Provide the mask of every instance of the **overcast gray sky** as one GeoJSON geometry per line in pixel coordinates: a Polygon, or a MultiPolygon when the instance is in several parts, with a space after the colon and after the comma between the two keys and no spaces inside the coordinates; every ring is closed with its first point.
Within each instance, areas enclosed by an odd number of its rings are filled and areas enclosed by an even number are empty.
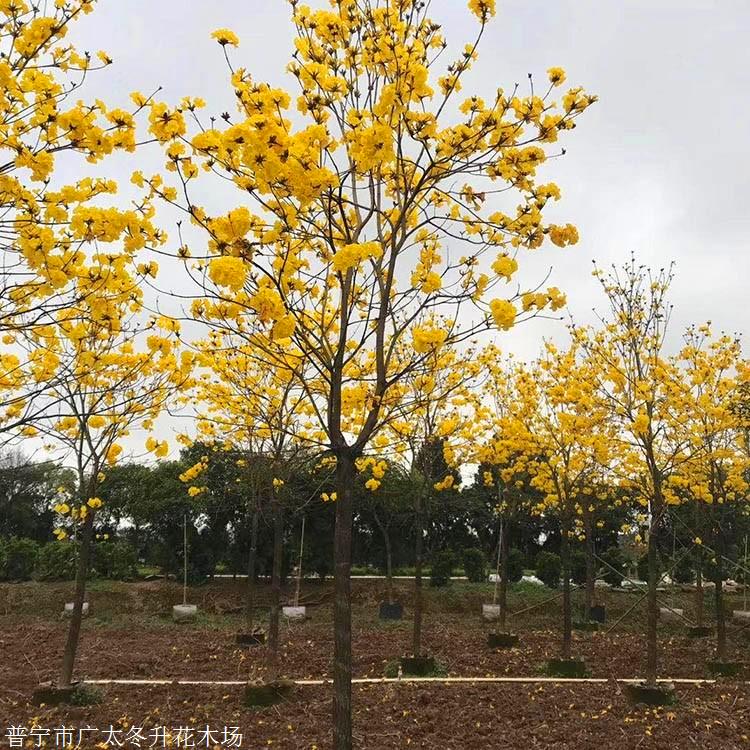
{"type": "MultiPolygon", "coordinates": [[[[604,265],[625,260],[633,250],[640,261],[658,268],[673,260],[677,263],[674,287],[674,341],[685,324],[712,319],[718,329],[747,332],[748,233],[750,226],[746,204],[750,190],[750,155],[747,142],[750,76],[747,30],[750,26],[750,1],[741,0],[499,0],[497,16],[486,33],[479,59],[463,91],[488,95],[499,86],[525,85],[527,73],[543,78],[547,68],[558,64],[566,69],[569,83],[599,94],[601,100],[579,120],[579,127],[564,140],[568,154],[545,167],[544,178],[558,182],[564,195],[553,216],[577,224],[582,238],[577,246],[562,251],[550,245],[527,260],[524,281],[539,278],[552,266],[552,282],[568,294],[570,311],[581,322],[591,321],[591,307],[603,304],[597,283],[590,275],[592,258],[604,265]]],[[[286,0],[100,0],[95,12],[76,25],[71,38],[85,50],[107,49],[116,64],[90,78],[88,94],[123,104],[132,90],[149,92],[162,85],[164,100],[175,102],[185,95],[204,96],[213,115],[233,106],[225,63],[210,31],[229,26],[241,36],[242,44],[232,58],[258,78],[294,88],[295,82],[284,73],[291,49],[292,29],[286,0]]],[[[450,45],[458,49],[475,34],[476,22],[463,0],[432,0],[432,17],[443,25],[450,45]]],[[[542,335],[562,335],[563,325],[537,320],[518,328],[499,342],[526,359],[535,355],[542,335]]],[[[161,167],[154,151],[153,171],[161,167]]]]}

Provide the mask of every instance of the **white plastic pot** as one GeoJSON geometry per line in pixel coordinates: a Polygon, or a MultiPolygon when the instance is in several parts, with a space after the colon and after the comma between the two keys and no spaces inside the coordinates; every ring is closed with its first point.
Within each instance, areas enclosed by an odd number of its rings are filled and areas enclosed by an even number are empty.
{"type": "Polygon", "coordinates": [[[306,617],[306,606],[283,606],[282,609],[283,615],[287,618],[291,620],[304,620],[306,617]]]}
{"type": "Polygon", "coordinates": [[[197,616],[197,605],[187,604],[179,604],[173,606],[172,615],[173,620],[178,623],[191,622],[195,620],[197,616]]]}
{"type": "Polygon", "coordinates": [[[482,604],[482,616],[485,621],[494,621],[500,618],[500,605],[490,604],[482,604]]]}
{"type": "MultiPolygon", "coordinates": [[[[63,615],[66,617],[72,617],[75,605],[72,601],[64,604],[64,608],[63,615]]],[[[82,611],[82,616],[84,617],[88,616],[89,612],[89,602],[83,602],[82,611]]]]}

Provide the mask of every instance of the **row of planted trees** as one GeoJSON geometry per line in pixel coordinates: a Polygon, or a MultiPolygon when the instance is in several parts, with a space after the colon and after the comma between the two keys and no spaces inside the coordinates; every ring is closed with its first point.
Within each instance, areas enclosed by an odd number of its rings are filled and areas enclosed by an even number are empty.
{"type": "MultiPolygon", "coordinates": [[[[335,475],[334,600],[334,745],[339,750],[352,747],[351,560],[354,482],[364,472],[372,492],[391,463],[420,479],[413,501],[418,521],[427,498],[456,482],[449,468],[470,460],[492,464],[487,481],[497,487],[500,513],[510,512],[506,484],[527,481],[545,494],[537,510],[560,517],[565,560],[568,537],[617,483],[648,509],[650,550],[669,506],[699,488],[696,500],[735,502],[745,490],[742,459],[734,447],[735,416],[717,425],[715,409],[729,410],[734,379],[746,378],[746,367],[713,384],[708,376],[678,377],[679,366],[663,356],[668,278],[647,279],[631,265],[623,278],[604,282],[613,312],[598,332],[574,331],[571,351],[559,353],[550,347],[534,369],[496,375],[499,357],[480,340],[566,302],[558,288],[509,288],[527,249],[576,243],[576,227],[545,222],[545,207],[561,197],[557,185],[537,180],[537,172],[594,99],[577,86],[561,93],[566,74],[553,67],[543,84],[473,95],[460,94],[496,5],[493,0],[468,0],[477,34],[454,60],[442,64],[446,41],[426,2],[407,0],[375,6],[366,0],[340,0],[324,11],[292,2],[295,50],[289,70],[300,85],[295,112],[288,92],[264,83],[230,61],[229,50],[240,42],[229,29],[213,32],[227,59],[237,112],[201,118],[204,100],[188,97],[172,105],[135,93],[133,111],[68,101],[95,65],[63,40],[72,20],[94,9],[92,0],[68,0],[48,11],[19,0],[1,7],[4,91],[0,99],[4,274],[1,292],[3,434],[36,435],[67,453],[78,472],[77,490],[56,506],[81,543],[75,604],[59,687],[70,687],[101,481],[136,428],[151,433],[169,402],[195,417],[200,436],[221,440],[268,461],[268,476],[247,483],[250,534],[261,506],[274,514],[274,549],[282,519],[279,497],[299,450],[321,450],[335,475]],[[115,183],[91,176],[57,188],[52,178],[58,154],[65,150],[96,162],[117,149],[132,154],[132,181],[141,194],[127,210],[112,207],[115,183]],[[176,288],[160,291],[157,261],[185,268],[191,305],[170,317],[148,314],[176,288]],[[162,204],[184,213],[173,239],[157,223],[162,204]],[[150,175],[147,155],[156,150],[165,170],[150,175]],[[703,400],[693,396],[701,385],[713,389],[703,400]],[[178,317],[191,322],[183,338],[178,317]]],[[[656,679],[656,557],[649,578],[649,681],[656,679]]],[[[145,447],[158,458],[169,453],[166,441],[150,435],[145,447]]],[[[198,498],[203,461],[183,477],[198,498]]],[[[269,641],[276,639],[279,599],[275,593],[269,641]]],[[[421,528],[417,523],[417,604],[419,608],[421,528]]],[[[417,614],[413,649],[421,651],[417,614]]]]}
{"type": "MultiPolygon", "coordinates": [[[[498,483],[498,510],[505,519],[514,509],[503,497],[503,487],[526,483],[542,493],[533,511],[556,516],[560,525],[563,591],[562,659],[571,659],[570,540],[575,537],[586,539],[588,568],[594,566],[593,531],[602,509],[627,503],[636,510],[635,523],[648,551],[646,685],[657,685],[657,625],[660,607],[658,588],[663,576],[672,571],[660,569],[658,550],[668,529],[681,525],[681,537],[692,530],[687,542],[700,550],[709,544],[717,613],[715,670],[721,671],[727,658],[726,620],[722,594],[730,518],[747,513],[749,469],[747,407],[748,362],[743,359],[738,338],[723,334],[713,337],[709,325],[689,328],[681,348],[671,356],[665,352],[670,308],[665,300],[672,273],[651,274],[633,261],[605,276],[598,271],[610,309],[598,328],[570,327],[570,344],[564,351],[547,342],[542,356],[530,365],[509,362],[491,382],[495,404],[488,425],[490,437],[480,454],[484,463],[497,464],[500,473],[487,472],[487,484],[498,483]],[[690,513],[676,513],[690,505],[690,513]]],[[[702,625],[703,597],[699,559],[696,592],[698,627],[702,625]]],[[[593,603],[593,576],[588,569],[586,596],[587,610],[593,603]]],[[[504,599],[501,595],[501,624],[505,622],[504,599]]]]}
{"type": "MultiPolygon", "coordinates": [[[[658,569],[658,537],[680,517],[668,517],[667,508],[690,504],[701,521],[693,526],[693,543],[701,547],[707,517],[712,548],[717,617],[717,664],[726,659],[726,632],[722,594],[726,542],[722,506],[747,503],[747,452],[745,406],[747,370],[737,339],[723,335],[713,339],[708,326],[686,332],[684,346],[673,357],[663,354],[668,274],[654,280],[632,262],[606,279],[605,290],[614,309],[631,311],[596,330],[571,328],[571,345],[563,351],[547,343],[542,356],[529,366],[505,360],[493,345],[481,351],[443,347],[433,353],[429,372],[403,378],[399,400],[389,411],[377,439],[378,458],[361,458],[356,466],[367,488],[376,493],[385,471],[407,472],[413,499],[415,571],[413,658],[421,659],[423,512],[436,496],[456,482],[459,465],[474,462],[486,467],[485,484],[497,489],[497,512],[500,519],[500,627],[505,629],[509,525],[525,498],[531,512],[559,519],[563,590],[562,661],[571,662],[571,539],[585,539],[587,567],[586,612],[594,605],[594,530],[607,510],[625,504],[635,509],[649,553],[647,678],[650,687],[656,681],[656,622],[659,613],[658,584],[667,571],[658,569]],[[658,348],[653,351],[626,347],[630,337],[658,348]],[[654,481],[663,494],[655,500],[654,481]]],[[[702,601],[700,564],[696,596],[702,601]]]]}

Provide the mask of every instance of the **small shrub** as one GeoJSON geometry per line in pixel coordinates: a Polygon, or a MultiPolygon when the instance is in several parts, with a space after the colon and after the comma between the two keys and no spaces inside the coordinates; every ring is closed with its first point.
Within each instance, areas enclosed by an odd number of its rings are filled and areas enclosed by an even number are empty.
{"type": "Polygon", "coordinates": [[[704,581],[715,581],[717,573],[717,568],[716,559],[709,554],[706,554],[703,559],[702,564],[702,573],[704,581]]]}
{"type": "MultiPolygon", "coordinates": [[[[401,659],[394,659],[386,663],[384,669],[384,676],[387,678],[394,678],[398,677],[399,669],[401,666],[401,659]]],[[[444,665],[435,660],[433,669],[423,676],[430,677],[443,677],[448,675],[448,671],[444,665]]]]}
{"type": "Polygon", "coordinates": [[[516,549],[510,549],[508,553],[508,560],[507,565],[509,582],[516,583],[520,582],[523,576],[525,559],[520,550],[516,549]]]}
{"type": "Polygon", "coordinates": [[[94,548],[93,557],[93,568],[98,576],[113,580],[134,580],[137,576],[137,556],[135,548],[125,541],[114,540],[110,541],[97,542],[94,548]]]}
{"type": "Polygon", "coordinates": [[[103,694],[101,690],[95,686],[84,684],[80,684],[72,693],[69,701],[71,705],[78,706],[86,706],[97,705],[101,703],[103,699],[103,694]]]}
{"type": "Polygon", "coordinates": [[[620,587],[625,576],[626,562],[622,553],[617,547],[612,547],[604,552],[601,556],[602,560],[607,564],[603,566],[602,578],[611,586],[616,587],[620,587]]]}
{"type": "Polygon", "coordinates": [[[436,587],[444,586],[448,584],[451,576],[456,565],[456,557],[452,551],[446,550],[435,554],[432,561],[430,579],[430,585],[436,587]]]}
{"type": "Polygon", "coordinates": [[[580,550],[577,550],[572,553],[570,565],[571,569],[570,572],[572,581],[578,585],[583,585],[586,581],[586,556],[584,552],[580,550]]]}
{"type": "Polygon", "coordinates": [[[39,551],[33,573],[33,578],[38,581],[73,580],[76,574],[77,554],[77,546],[72,542],[68,541],[56,542],[44,544],[39,551]]]}
{"type": "Polygon", "coordinates": [[[561,576],[561,561],[560,556],[554,553],[543,551],[538,554],[536,562],[536,576],[549,588],[558,588],[561,576]]]}
{"type": "MultiPolygon", "coordinates": [[[[636,570],[639,580],[644,581],[648,581],[648,554],[645,554],[638,560],[636,570]]],[[[657,567],[657,581],[665,570],[663,557],[657,549],[657,559],[656,563],[657,567]]]]}
{"type": "Polygon", "coordinates": [[[673,559],[670,565],[671,571],[671,579],[677,583],[684,584],[692,583],[694,577],[694,565],[689,555],[682,554],[673,559]]]}
{"type": "Polygon", "coordinates": [[[25,581],[31,579],[39,549],[38,543],[30,539],[12,537],[3,543],[4,551],[1,556],[2,567],[0,567],[0,580],[19,581],[25,581]]]}
{"type": "Polygon", "coordinates": [[[646,554],[639,558],[636,565],[636,571],[638,580],[643,581],[648,581],[648,555],[646,554]]]}
{"type": "Polygon", "coordinates": [[[485,581],[487,577],[486,570],[486,562],[484,554],[480,549],[472,548],[467,548],[463,551],[462,558],[462,562],[465,573],[469,581],[473,583],[481,583],[485,581]]]}

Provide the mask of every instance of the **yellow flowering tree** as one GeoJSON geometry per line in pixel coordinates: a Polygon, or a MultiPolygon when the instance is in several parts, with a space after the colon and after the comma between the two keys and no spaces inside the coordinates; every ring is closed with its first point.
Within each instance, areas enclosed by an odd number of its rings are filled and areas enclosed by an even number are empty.
{"type": "MultiPolygon", "coordinates": [[[[542,308],[562,306],[565,297],[556,289],[524,291],[507,287],[526,249],[538,249],[548,238],[561,248],[577,241],[576,227],[544,222],[544,207],[561,196],[556,185],[538,180],[538,173],[559,138],[595,99],[577,86],[556,94],[565,74],[554,68],[540,91],[494,90],[486,97],[460,94],[465,76],[475,61],[485,28],[495,12],[494,2],[471,0],[470,9],[477,19],[476,37],[445,67],[439,53],[446,45],[439,25],[428,16],[430,5],[417,0],[404,0],[374,7],[368,0],[342,0],[326,11],[292,3],[295,51],[289,69],[300,85],[297,99],[229,63],[238,113],[210,123],[201,121],[198,100],[187,100],[176,107],[154,101],[150,111],[151,132],[166,148],[168,177],[136,174],[133,179],[182,210],[209,241],[199,240],[199,252],[186,240],[180,251],[204,296],[194,305],[193,314],[215,326],[266,335],[269,360],[277,358],[273,342],[289,339],[317,374],[314,387],[302,382],[337,468],[335,555],[335,748],[351,748],[351,646],[350,567],[354,465],[378,430],[389,392],[440,348],[491,328],[506,329],[542,308]],[[217,175],[237,186],[238,206],[219,214],[203,205],[217,175]],[[345,400],[350,389],[364,395],[365,410],[356,432],[346,432],[345,400]],[[413,344],[408,361],[393,354],[404,340],[413,344]],[[354,374],[348,364],[359,359],[365,374],[354,374]]],[[[223,29],[214,34],[225,53],[240,42],[233,33],[223,29]]]]}
{"type": "Polygon", "coordinates": [[[568,349],[560,350],[551,343],[546,343],[543,355],[535,362],[533,369],[524,372],[515,380],[522,421],[533,439],[537,458],[532,473],[531,485],[543,493],[537,512],[556,514],[560,525],[563,593],[562,659],[571,659],[571,642],[572,614],[570,588],[571,568],[571,538],[583,532],[576,522],[584,504],[588,506],[597,479],[610,460],[613,433],[612,424],[598,391],[600,374],[595,364],[582,355],[580,343],[574,340],[568,349]]]}
{"type": "Polygon", "coordinates": [[[136,147],[135,118],[142,105],[135,105],[134,110],[111,109],[98,99],[89,103],[80,99],[87,76],[112,62],[104,51],[93,57],[78,52],[65,38],[76,20],[94,9],[94,0],[67,0],[40,4],[19,0],[0,4],[0,241],[3,253],[0,292],[0,431],[15,431],[20,425],[33,422],[38,413],[36,401],[47,382],[42,369],[55,370],[49,354],[43,350],[26,357],[16,338],[23,329],[57,324],[58,315],[104,293],[106,281],[95,274],[86,279],[85,257],[99,243],[120,242],[129,254],[160,241],[159,234],[149,222],[151,210],[147,202],[126,211],[104,206],[102,199],[117,192],[116,182],[91,175],[85,177],[86,165],[77,164],[81,178],[68,184],[57,178],[57,163],[63,155],[93,165],[116,150],[133,151],[136,147]]]}
{"type": "MultiPolygon", "coordinates": [[[[248,513],[250,517],[250,549],[246,595],[246,606],[248,635],[253,633],[254,582],[259,514],[270,509],[273,520],[273,556],[271,582],[272,594],[267,649],[269,674],[275,680],[279,669],[279,626],[281,603],[285,484],[305,456],[303,442],[306,401],[297,381],[303,377],[302,361],[289,354],[285,361],[288,367],[274,368],[263,359],[264,352],[255,348],[253,343],[224,331],[212,333],[206,340],[198,342],[200,371],[193,396],[198,432],[202,440],[217,441],[234,454],[240,455],[248,494],[248,513]]],[[[201,462],[180,477],[184,481],[192,483],[207,465],[201,462]]],[[[194,483],[190,489],[200,489],[194,483]]]]}
{"type": "MultiPolygon", "coordinates": [[[[78,309],[59,312],[55,326],[35,326],[24,332],[29,353],[42,352],[51,359],[45,366],[46,388],[41,397],[44,408],[35,417],[33,427],[23,429],[23,435],[39,435],[48,449],[60,451],[62,460],[72,463],[77,477],[76,497],[55,506],[61,522],[55,534],[61,540],[74,528],[79,547],[75,587],[74,608],[64,652],[59,688],[70,688],[79,637],[96,513],[102,502],[97,495],[107,467],[115,464],[123,451],[122,441],[136,429],[149,431],[171,397],[189,383],[193,355],[178,351],[175,343],[176,321],[162,317],[152,319],[144,326],[139,324],[141,299],[128,265],[122,258],[111,254],[89,269],[91,275],[100,274],[107,279],[108,296],[87,299],[78,309]]],[[[158,458],[168,453],[167,442],[148,436],[145,447],[158,458]]]]}
{"type": "MultiPolygon", "coordinates": [[[[709,325],[689,328],[685,336],[685,343],[677,358],[677,364],[683,370],[686,394],[683,404],[682,437],[687,458],[667,480],[665,491],[669,503],[673,497],[679,497],[706,509],[709,520],[711,545],[716,563],[713,567],[716,620],[716,661],[725,662],[727,655],[726,620],[723,596],[723,581],[725,572],[727,526],[730,522],[730,513],[748,502],[750,458],[742,449],[742,423],[740,415],[734,407],[741,392],[741,346],[739,340],[725,334],[714,338],[709,325]]],[[[699,587],[700,602],[696,601],[702,613],[702,592],[699,587]]]]}
{"type": "MultiPolygon", "coordinates": [[[[418,372],[412,371],[401,380],[401,399],[388,415],[384,412],[383,443],[395,453],[394,462],[398,460],[409,476],[413,497],[415,574],[414,581],[412,656],[422,658],[423,595],[422,588],[423,548],[426,514],[443,491],[454,489],[461,458],[467,454],[473,431],[471,404],[473,400],[472,387],[481,371],[473,347],[460,350],[450,347],[444,347],[431,355],[418,372]]],[[[368,461],[374,463],[373,471],[379,468],[375,459],[366,457],[358,461],[362,471],[366,469],[368,461]]],[[[378,485],[365,484],[375,491],[378,485]]]]}
{"type": "Polygon", "coordinates": [[[576,331],[586,352],[599,374],[599,392],[608,409],[610,422],[614,430],[612,444],[616,457],[612,469],[621,487],[646,514],[648,567],[646,684],[655,687],[658,670],[658,610],[657,586],[661,577],[657,551],[658,537],[666,521],[668,502],[679,502],[679,496],[665,492],[669,478],[685,458],[684,445],[679,429],[684,407],[685,392],[680,373],[663,352],[670,314],[667,295],[672,278],[671,268],[654,274],[632,259],[620,269],[614,267],[608,275],[596,268],[594,273],[600,281],[608,302],[608,309],[601,317],[602,327],[594,332],[576,331]]]}
{"type": "Polygon", "coordinates": [[[499,606],[499,632],[506,633],[510,540],[511,525],[522,507],[523,499],[528,493],[531,468],[535,466],[537,458],[535,437],[528,431],[529,415],[523,411],[531,405],[518,399],[515,380],[524,373],[510,358],[505,359],[495,344],[490,344],[479,353],[479,362],[485,377],[481,391],[481,399],[477,400],[473,418],[475,437],[471,444],[471,459],[483,469],[482,481],[485,487],[494,488],[496,495],[495,512],[499,519],[498,550],[498,580],[495,585],[493,603],[499,606]]]}

